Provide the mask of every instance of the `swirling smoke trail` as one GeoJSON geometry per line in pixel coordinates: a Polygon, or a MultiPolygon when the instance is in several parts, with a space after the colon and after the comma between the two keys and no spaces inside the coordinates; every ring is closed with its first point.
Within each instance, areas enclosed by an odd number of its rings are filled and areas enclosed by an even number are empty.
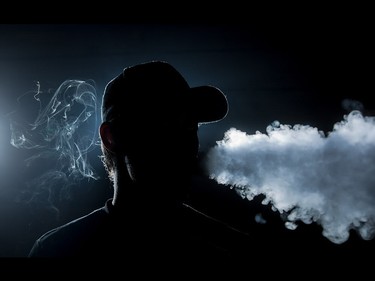
{"type": "Polygon", "coordinates": [[[232,187],[244,198],[251,200],[256,196],[261,194],[265,195],[264,204],[271,204],[274,211],[280,212],[287,228],[295,230],[299,222],[309,224],[314,222],[320,224],[323,229],[323,235],[333,243],[340,244],[348,240],[351,230],[355,230],[363,239],[368,240],[373,239],[375,232],[375,117],[366,117],[358,110],[354,110],[345,116],[342,121],[334,124],[332,131],[325,134],[316,128],[306,125],[285,125],[276,121],[266,128],[266,135],[258,131],[251,135],[234,128],[229,129],[222,140],[217,142],[217,145],[210,149],[207,155],[207,168],[211,178],[222,184],[232,187]]]}
{"type": "MultiPolygon", "coordinates": [[[[18,109],[9,114],[11,135],[11,144],[16,148],[32,151],[31,155],[26,160],[27,166],[35,165],[37,160],[38,165],[48,161],[48,171],[38,178],[33,180],[29,185],[38,186],[38,192],[34,192],[31,200],[38,201],[46,197],[50,202],[53,192],[53,188],[57,186],[65,190],[82,179],[98,179],[88,160],[88,153],[94,149],[97,142],[97,126],[98,110],[96,89],[93,81],[66,80],[54,91],[43,92],[38,81],[37,90],[28,92],[18,98],[18,109]],[[51,159],[54,159],[54,166],[50,164],[51,159]]],[[[68,193],[64,193],[66,197],[68,193]]]]}

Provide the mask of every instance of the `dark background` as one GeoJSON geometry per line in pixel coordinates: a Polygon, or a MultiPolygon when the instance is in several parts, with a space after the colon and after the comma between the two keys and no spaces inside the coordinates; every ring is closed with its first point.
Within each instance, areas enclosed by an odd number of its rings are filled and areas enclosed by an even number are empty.
{"type": "MultiPolygon", "coordinates": [[[[227,129],[235,127],[251,134],[258,130],[264,132],[267,125],[276,120],[288,124],[308,124],[327,132],[347,111],[342,105],[343,99],[352,99],[363,103],[365,115],[375,115],[373,87],[373,67],[372,18],[368,17],[365,9],[339,11],[334,9],[326,13],[309,13],[305,10],[295,14],[278,13],[257,15],[255,11],[247,15],[249,20],[230,23],[218,23],[217,18],[191,22],[185,17],[169,22],[163,18],[154,21],[125,21],[118,15],[90,18],[86,21],[77,16],[67,23],[61,13],[57,19],[51,15],[45,20],[36,17],[29,21],[19,23],[11,20],[0,25],[0,234],[0,257],[23,257],[27,255],[34,240],[46,230],[84,214],[102,205],[111,195],[110,185],[99,159],[99,147],[90,152],[89,158],[99,180],[82,180],[71,189],[69,199],[53,200],[53,207],[42,200],[38,202],[26,200],[38,188],[25,185],[47,167],[49,163],[41,161],[37,166],[28,167],[23,160],[31,153],[11,147],[8,113],[16,109],[18,96],[34,89],[37,80],[43,89],[56,88],[66,79],[91,79],[96,82],[98,96],[102,94],[105,84],[126,66],[154,59],[167,60],[182,73],[191,86],[210,84],[217,86],[226,94],[230,105],[229,115],[220,122],[200,127],[201,151],[203,158],[206,151],[222,138],[227,129]]],[[[261,204],[259,198],[251,202],[242,199],[230,189],[220,186],[209,180],[197,178],[193,190],[195,204],[209,213],[243,228],[265,238],[263,243],[280,240],[284,243],[294,243],[307,251],[317,248],[337,254],[344,253],[350,256],[360,256],[373,252],[374,241],[363,241],[353,233],[349,241],[341,245],[334,245],[322,236],[320,226],[312,225],[303,226],[294,231],[286,230],[277,214],[261,204]],[[255,224],[254,215],[261,212],[269,223],[265,225],[255,224]]]]}

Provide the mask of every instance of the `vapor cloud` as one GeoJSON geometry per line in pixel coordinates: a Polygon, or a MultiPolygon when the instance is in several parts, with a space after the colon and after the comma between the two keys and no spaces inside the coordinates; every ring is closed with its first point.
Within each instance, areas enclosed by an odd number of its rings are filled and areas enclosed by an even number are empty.
{"type": "Polygon", "coordinates": [[[334,125],[332,131],[326,133],[308,125],[294,125],[280,124],[277,120],[267,127],[265,134],[258,131],[251,135],[234,128],[229,129],[222,140],[207,153],[207,168],[211,178],[222,184],[235,189],[239,195],[251,201],[256,196],[261,194],[265,195],[264,204],[271,204],[273,210],[280,212],[281,218],[285,220],[285,228],[296,229],[299,223],[319,223],[322,227],[324,236],[334,243],[340,244],[348,240],[350,234],[350,230],[355,229],[363,239],[369,240],[374,237],[375,229],[375,118],[362,115],[359,110],[353,110],[340,121],[334,125]]]}

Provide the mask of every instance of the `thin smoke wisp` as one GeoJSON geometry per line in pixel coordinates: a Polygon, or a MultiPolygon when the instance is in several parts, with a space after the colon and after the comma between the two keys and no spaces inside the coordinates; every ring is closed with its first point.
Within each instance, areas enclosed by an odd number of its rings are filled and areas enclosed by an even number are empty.
{"type": "MultiPolygon", "coordinates": [[[[58,205],[66,200],[71,200],[72,192],[76,186],[80,186],[80,181],[84,179],[90,180],[99,178],[89,161],[89,155],[98,145],[98,136],[97,132],[98,112],[96,88],[93,81],[71,80],[66,80],[55,90],[42,91],[38,81],[36,91],[30,91],[20,96],[17,100],[18,107],[8,115],[11,135],[10,140],[11,145],[23,152],[23,158],[26,166],[32,175],[32,179],[24,179],[25,188],[21,191],[16,200],[35,207],[31,210],[43,209],[58,220],[60,214],[58,205]]],[[[41,220],[39,214],[35,220],[41,220]]]]}
{"type": "Polygon", "coordinates": [[[97,132],[96,128],[97,120],[97,97],[95,87],[91,81],[71,80],[66,80],[53,92],[45,92],[41,91],[40,83],[37,81],[37,90],[28,92],[18,98],[19,108],[10,114],[11,145],[19,149],[25,149],[34,151],[36,152],[25,161],[30,163],[41,158],[45,159],[52,157],[57,159],[60,166],[59,171],[64,171],[69,177],[80,178],[97,178],[94,171],[87,160],[88,153],[94,148],[97,141],[97,132]]]}

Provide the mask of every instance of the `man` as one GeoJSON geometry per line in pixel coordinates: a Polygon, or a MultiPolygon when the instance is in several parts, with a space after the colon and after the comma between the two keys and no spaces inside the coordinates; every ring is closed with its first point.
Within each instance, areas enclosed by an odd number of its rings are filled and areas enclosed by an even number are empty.
{"type": "Polygon", "coordinates": [[[99,130],[103,155],[102,160],[113,186],[113,197],[107,201],[104,207],[44,234],[36,241],[28,256],[33,257],[96,257],[131,256],[133,261],[144,261],[161,256],[170,260],[205,258],[229,258],[232,254],[222,243],[227,237],[232,235],[232,230],[220,222],[196,210],[187,204],[192,175],[196,172],[199,147],[198,132],[198,125],[222,120],[228,113],[228,104],[225,95],[217,88],[212,86],[190,87],[178,71],[167,62],[159,61],[151,61],[126,68],[105,87],[102,103],[102,123],[99,130]]]}

